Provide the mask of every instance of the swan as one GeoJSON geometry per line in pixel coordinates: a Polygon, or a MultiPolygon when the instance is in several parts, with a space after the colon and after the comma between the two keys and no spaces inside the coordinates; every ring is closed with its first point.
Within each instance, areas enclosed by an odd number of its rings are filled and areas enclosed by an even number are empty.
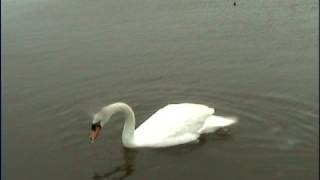
{"type": "Polygon", "coordinates": [[[155,112],[154,114],[136,129],[135,128],[135,116],[131,107],[125,103],[117,102],[104,107],[97,113],[94,116],[91,127],[91,133],[89,137],[92,143],[95,141],[103,127],[108,123],[112,115],[116,113],[123,113],[125,118],[124,128],[122,134],[122,142],[124,146],[128,148],[149,147],[165,147],[177,145],[195,141],[198,141],[199,136],[204,133],[210,133],[220,128],[232,125],[238,121],[233,118],[227,118],[220,116],[213,115],[215,109],[204,105],[188,103],[174,104],[169,104],[155,112]]]}

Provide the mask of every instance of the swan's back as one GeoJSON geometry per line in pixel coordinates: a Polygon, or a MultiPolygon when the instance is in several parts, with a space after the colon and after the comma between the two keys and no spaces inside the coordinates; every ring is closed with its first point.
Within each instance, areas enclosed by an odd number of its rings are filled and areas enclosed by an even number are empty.
{"type": "Polygon", "coordinates": [[[214,113],[214,109],[208,107],[204,105],[196,104],[185,103],[181,104],[170,104],[159,110],[155,113],[141,125],[136,129],[135,134],[135,139],[137,143],[144,144],[154,144],[165,143],[164,140],[166,141],[185,136],[188,136],[192,134],[196,134],[199,129],[203,126],[205,120],[214,113]]]}

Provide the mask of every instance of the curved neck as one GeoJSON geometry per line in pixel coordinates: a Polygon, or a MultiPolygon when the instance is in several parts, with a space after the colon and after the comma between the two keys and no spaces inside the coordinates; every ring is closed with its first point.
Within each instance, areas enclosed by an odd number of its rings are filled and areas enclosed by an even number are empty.
{"type": "Polygon", "coordinates": [[[130,106],[124,103],[122,103],[118,102],[120,103],[115,103],[108,106],[104,108],[103,109],[107,111],[110,116],[110,117],[114,114],[119,112],[123,113],[125,117],[125,121],[123,130],[122,135],[122,140],[123,144],[127,147],[129,147],[133,145],[134,134],[135,128],[135,116],[133,111],[130,106]]]}

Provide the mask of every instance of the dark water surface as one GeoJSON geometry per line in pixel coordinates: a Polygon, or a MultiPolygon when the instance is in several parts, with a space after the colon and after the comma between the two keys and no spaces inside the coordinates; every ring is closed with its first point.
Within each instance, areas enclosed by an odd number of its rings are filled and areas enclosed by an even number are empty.
{"type": "Polygon", "coordinates": [[[59,0],[52,1],[40,0],[6,0],[1,2],[4,10],[2,20],[2,48],[3,95],[4,175],[5,179],[51,180],[106,180],[113,179],[150,180],[194,180],[198,179],[241,180],[313,180],[318,179],[319,136],[318,73],[318,0],[237,0],[237,6],[233,6],[234,1],[228,0],[59,0]],[[222,137],[211,135],[203,136],[200,143],[161,149],[124,149],[121,144],[121,132],[123,124],[120,115],[106,128],[96,144],[90,144],[88,137],[92,115],[103,106],[116,101],[123,101],[132,105],[139,125],[155,111],[168,103],[189,102],[205,104],[214,107],[218,115],[230,115],[238,117],[240,122],[232,127],[230,135],[222,137]]]}

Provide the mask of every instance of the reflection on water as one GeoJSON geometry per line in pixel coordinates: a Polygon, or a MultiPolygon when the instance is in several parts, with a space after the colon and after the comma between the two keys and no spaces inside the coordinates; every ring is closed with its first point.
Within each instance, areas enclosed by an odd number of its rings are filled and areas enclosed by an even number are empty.
{"type": "MultiPolygon", "coordinates": [[[[123,159],[122,164],[119,165],[106,172],[102,173],[95,172],[93,178],[91,179],[96,180],[106,180],[110,179],[117,180],[121,180],[125,179],[131,175],[135,170],[135,166],[134,162],[136,158],[137,150],[123,147],[122,149],[123,159]]],[[[232,135],[229,128],[220,128],[222,129],[218,129],[215,133],[211,134],[204,134],[200,137],[199,141],[193,143],[181,144],[183,145],[169,147],[157,149],[152,149],[158,152],[163,152],[168,153],[172,152],[177,153],[187,153],[193,151],[194,149],[204,145],[207,141],[213,140],[219,143],[223,142],[228,139],[232,139],[232,135]]]]}
{"type": "Polygon", "coordinates": [[[136,151],[132,149],[124,148],[122,150],[123,156],[123,160],[124,160],[123,164],[121,164],[108,171],[104,173],[95,173],[93,177],[94,180],[105,180],[110,178],[118,180],[122,180],[131,175],[134,171],[134,162],[136,155],[136,151]]]}

